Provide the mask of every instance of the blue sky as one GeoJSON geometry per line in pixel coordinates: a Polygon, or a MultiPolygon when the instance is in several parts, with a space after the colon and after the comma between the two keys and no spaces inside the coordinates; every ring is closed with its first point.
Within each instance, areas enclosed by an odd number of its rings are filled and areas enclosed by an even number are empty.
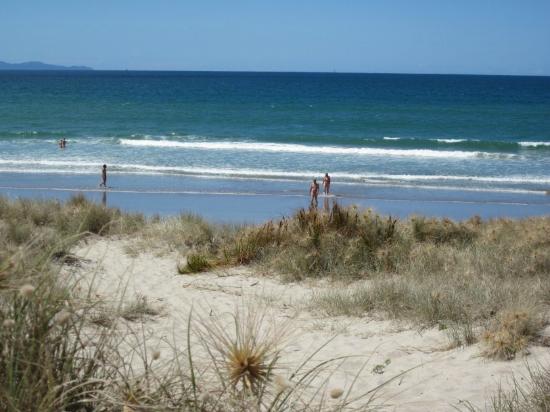
{"type": "Polygon", "coordinates": [[[88,65],[98,69],[312,71],[426,73],[550,74],[550,0],[330,0],[273,0],[269,1],[211,0],[192,1],[175,0],[0,0],[0,60],[11,62],[38,60],[50,63],[88,65]]]}

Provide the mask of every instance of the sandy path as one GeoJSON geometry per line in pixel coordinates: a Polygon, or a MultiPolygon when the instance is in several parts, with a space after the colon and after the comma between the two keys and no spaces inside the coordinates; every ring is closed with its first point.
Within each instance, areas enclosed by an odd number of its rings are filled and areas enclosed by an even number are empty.
{"type": "MultiPolygon", "coordinates": [[[[410,368],[414,369],[384,387],[379,397],[391,411],[447,411],[460,406],[464,400],[482,408],[501,381],[505,387],[513,374],[524,374],[526,360],[550,363],[550,349],[542,347],[531,347],[529,356],[506,362],[487,360],[479,356],[480,345],[443,351],[450,339],[444,332],[434,329],[419,331],[394,322],[365,318],[329,317],[306,310],[306,304],[313,291],[330,285],[284,284],[272,278],[255,276],[249,269],[243,268],[193,275],[179,275],[176,269],[177,255],[160,256],[145,252],[134,258],[126,254],[123,240],[92,239],[76,249],[74,254],[90,260],[79,269],[73,269],[86,280],[94,279],[98,295],[116,304],[124,287],[126,300],[138,294],[144,296],[151,302],[162,306],[164,315],[146,321],[147,329],[161,340],[185,341],[186,321],[191,305],[212,316],[233,312],[235,307],[243,302],[261,302],[267,305],[270,316],[277,320],[292,319],[293,334],[284,352],[283,365],[290,370],[323,343],[335,337],[315,359],[319,360],[348,355],[360,355],[369,360],[355,386],[358,392],[363,392],[410,368]],[[376,374],[373,370],[376,365],[380,365],[376,374]]],[[[331,378],[329,388],[349,385],[365,360],[347,360],[331,378]]]]}

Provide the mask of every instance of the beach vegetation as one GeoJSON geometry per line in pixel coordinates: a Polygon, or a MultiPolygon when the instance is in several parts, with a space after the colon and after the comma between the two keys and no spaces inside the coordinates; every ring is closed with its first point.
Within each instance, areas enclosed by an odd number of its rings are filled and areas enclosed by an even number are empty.
{"type": "Polygon", "coordinates": [[[178,272],[181,274],[188,274],[202,272],[206,271],[212,267],[207,257],[202,254],[198,253],[189,253],[186,257],[186,262],[182,265],[178,265],[178,272]]]}
{"type": "Polygon", "coordinates": [[[516,354],[526,348],[528,343],[536,337],[537,333],[541,328],[542,322],[540,314],[527,311],[512,311],[508,310],[501,313],[493,320],[491,326],[483,333],[483,340],[486,346],[484,354],[489,357],[502,360],[510,360],[515,358],[516,354]]]}
{"type": "Polygon", "coordinates": [[[490,408],[495,412],[546,412],[550,410],[550,368],[539,364],[527,365],[527,375],[521,378],[515,377],[511,389],[507,390],[500,388],[495,395],[491,397],[490,408]]]}
{"type": "Polygon", "coordinates": [[[147,298],[148,297],[138,294],[132,300],[123,304],[117,315],[128,321],[136,321],[148,316],[157,316],[163,313],[160,308],[150,302],[147,298]]]}
{"type": "MultiPolygon", "coordinates": [[[[540,343],[539,331],[548,323],[546,316],[550,302],[550,217],[519,219],[483,220],[475,218],[464,222],[419,218],[400,220],[353,208],[334,207],[327,212],[303,209],[290,217],[256,226],[215,226],[194,215],[149,219],[88,202],[82,195],[65,202],[0,199],[0,353],[0,409],[8,411],[107,410],[249,410],[342,410],[350,406],[349,388],[325,388],[320,373],[330,362],[318,367],[304,364],[291,374],[281,372],[285,332],[257,312],[234,312],[224,321],[198,316],[199,322],[189,319],[187,343],[177,342],[160,357],[146,351],[145,338],[133,329],[163,311],[142,296],[109,308],[93,297],[92,291],[78,292],[75,281],[60,274],[62,267],[72,261],[70,250],[78,242],[90,236],[123,236],[142,247],[165,249],[186,255],[185,274],[235,265],[253,265],[290,282],[323,278],[338,286],[317,290],[309,302],[310,308],[327,315],[374,316],[407,321],[421,329],[431,327],[447,331],[454,347],[480,342],[481,354],[491,359],[514,359],[531,345],[540,343]],[[142,367],[128,366],[127,358],[142,358],[142,367]],[[310,396],[312,386],[320,397],[310,396]]],[[[519,385],[511,392],[500,392],[493,400],[495,410],[547,410],[548,370],[540,367],[530,375],[529,385],[519,385]]],[[[352,399],[368,411],[371,397],[352,399]]],[[[378,374],[385,368],[374,366],[378,374]]]]}

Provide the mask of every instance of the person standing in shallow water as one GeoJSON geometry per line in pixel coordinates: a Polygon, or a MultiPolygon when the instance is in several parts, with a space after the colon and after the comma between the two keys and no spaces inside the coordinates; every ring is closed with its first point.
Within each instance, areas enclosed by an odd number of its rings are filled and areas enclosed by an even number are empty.
{"type": "Polygon", "coordinates": [[[310,186],[310,191],[311,205],[313,206],[317,206],[318,203],[318,199],[319,185],[316,180],[314,178],[310,186]]]}
{"type": "Polygon", "coordinates": [[[327,195],[329,195],[330,189],[331,179],[327,172],[325,175],[323,179],[324,194],[327,195]]]}
{"type": "Polygon", "coordinates": [[[102,187],[106,188],[107,176],[107,165],[104,164],[102,168],[101,179],[100,187],[102,187]]]}

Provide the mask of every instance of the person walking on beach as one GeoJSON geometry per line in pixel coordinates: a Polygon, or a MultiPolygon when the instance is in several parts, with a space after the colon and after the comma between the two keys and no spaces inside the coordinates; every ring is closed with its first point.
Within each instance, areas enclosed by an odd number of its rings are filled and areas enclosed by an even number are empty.
{"type": "Polygon", "coordinates": [[[323,179],[324,194],[327,195],[329,195],[330,189],[331,179],[328,173],[325,173],[325,175],[323,179]]]}
{"type": "Polygon", "coordinates": [[[106,188],[107,176],[107,165],[104,164],[102,167],[102,171],[101,176],[102,176],[102,180],[100,184],[100,187],[102,187],[106,188]]]}
{"type": "Polygon", "coordinates": [[[316,180],[314,178],[310,186],[310,191],[311,205],[313,206],[317,206],[318,202],[318,197],[319,185],[316,180]]]}

